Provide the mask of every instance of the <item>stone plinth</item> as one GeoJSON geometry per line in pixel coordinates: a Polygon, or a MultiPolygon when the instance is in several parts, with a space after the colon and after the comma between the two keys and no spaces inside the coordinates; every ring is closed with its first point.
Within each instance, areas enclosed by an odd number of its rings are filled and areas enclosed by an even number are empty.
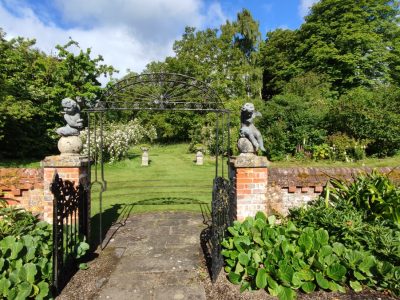
{"type": "MultiPolygon", "coordinates": [[[[50,156],[46,157],[41,163],[43,170],[44,201],[45,202],[43,216],[45,221],[52,223],[53,221],[53,201],[54,197],[50,189],[52,183],[56,172],[58,173],[60,178],[73,182],[76,187],[81,183],[87,186],[90,182],[88,172],[89,164],[88,158],[77,155],[64,155],[50,156]]],[[[90,199],[88,199],[89,203],[88,208],[88,214],[90,217],[90,199]]]]}
{"type": "Polygon", "coordinates": [[[201,151],[197,151],[196,156],[196,165],[203,165],[204,161],[204,155],[201,151]]]}
{"type": "Polygon", "coordinates": [[[148,166],[149,164],[149,157],[148,150],[143,150],[142,157],[142,161],[141,166],[148,166]]]}
{"type": "Polygon", "coordinates": [[[268,158],[249,153],[245,153],[231,159],[230,165],[236,189],[236,215],[238,220],[243,220],[249,216],[254,216],[259,211],[266,212],[267,208],[266,197],[268,178],[268,169],[269,163],[268,158]]]}

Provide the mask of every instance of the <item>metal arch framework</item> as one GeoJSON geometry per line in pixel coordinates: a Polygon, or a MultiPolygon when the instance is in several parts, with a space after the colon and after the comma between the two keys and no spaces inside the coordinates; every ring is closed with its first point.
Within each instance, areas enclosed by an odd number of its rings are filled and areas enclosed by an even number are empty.
{"type": "Polygon", "coordinates": [[[102,94],[94,106],[86,110],[88,112],[107,110],[169,110],[192,111],[215,112],[227,113],[222,101],[216,92],[206,83],[189,76],[173,73],[148,73],[150,74],[133,75],[129,76],[114,84],[102,94]]]}
{"type": "Polygon", "coordinates": [[[232,185],[230,181],[228,162],[230,157],[230,111],[224,107],[223,102],[214,90],[208,84],[185,75],[169,73],[154,73],[130,76],[114,84],[104,92],[94,105],[84,110],[88,116],[88,154],[92,161],[92,166],[89,170],[90,174],[90,191],[95,186],[99,186],[99,244],[102,249],[104,245],[103,240],[102,216],[103,212],[102,195],[107,188],[107,182],[104,175],[103,146],[103,130],[107,112],[127,110],[134,111],[183,111],[203,113],[215,113],[215,177],[213,182],[212,199],[212,224],[211,229],[212,236],[208,243],[212,260],[211,275],[214,282],[223,266],[223,260],[221,254],[221,244],[228,226],[233,222],[233,216],[230,209],[232,185]]]}

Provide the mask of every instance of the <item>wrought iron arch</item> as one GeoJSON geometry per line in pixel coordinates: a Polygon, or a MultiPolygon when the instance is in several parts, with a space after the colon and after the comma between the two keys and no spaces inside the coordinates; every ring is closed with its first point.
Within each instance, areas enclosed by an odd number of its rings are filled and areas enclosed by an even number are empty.
{"type": "Polygon", "coordinates": [[[213,88],[206,83],[189,76],[175,73],[148,73],[150,74],[132,75],[128,76],[114,84],[104,92],[98,100],[93,108],[88,109],[88,111],[115,110],[176,110],[199,111],[219,111],[227,114],[223,102],[213,88]]]}
{"type": "Polygon", "coordinates": [[[212,215],[211,238],[209,242],[212,261],[211,273],[214,282],[223,265],[223,260],[221,256],[221,243],[227,228],[233,220],[233,211],[231,210],[232,186],[228,163],[230,156],[230,111],[224,107],[223,102],[214,89],[204,82],[186,75],[171,73],[149,73],[151,74],[130,75],[108,87],[95,103],[84,110],[88,115],[88,154],[92,159],[91,184],[91,188],[96,185],[100,187],[99,204],[99,231],[100,239],[99,244],[103,249],[102,214],[102,194],[107,190],[107,182],[104,175],[104,166],[102,150],[103,146],[103,125],[106,113],[110,111],[128,110],[135,111],[145,110],[156,111],[175,111],[212,112],[216,114],[215,171],[212,194],[212,215]],[[92,147],[90,142],[93,134],[95,143],[100,145],[100,154],[97,147],[92,147]]]}

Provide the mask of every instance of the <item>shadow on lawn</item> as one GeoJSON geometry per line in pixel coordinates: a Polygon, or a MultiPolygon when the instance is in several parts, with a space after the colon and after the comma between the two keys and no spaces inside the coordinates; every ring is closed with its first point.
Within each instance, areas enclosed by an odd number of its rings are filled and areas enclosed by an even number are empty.
{"type": "Polygon", "coordinates": [[[103,237],[102,244],[102,249],[106,247],[109,242],[118,230],[125,225],[135,206],[154,205],[191,205],[195,204],[199,205],[203,218],[203,223],[209,227],[211,226],[211,217],[210,204],[193,198],[169,197],[157,197],[143,200],[129,204],[115,204],[103,211],[102,216],[98,213],[91,218],[91,245],[94,250],[100,245],[100,217],[101,219],[101,236],[103,237]]]}

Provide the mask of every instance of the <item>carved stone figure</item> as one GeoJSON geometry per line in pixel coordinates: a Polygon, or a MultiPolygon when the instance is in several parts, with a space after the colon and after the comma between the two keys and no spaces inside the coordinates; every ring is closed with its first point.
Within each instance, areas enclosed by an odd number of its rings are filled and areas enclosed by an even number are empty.
{"type": "Polygon", "coordinates": [[[253,124],[254,120],[257,116],[261,116],[261,113],[256,111],[254,105],[251,103],[245,103],[241,109],[241,120],[240,137],[238,141],[238,148],[240,153],[257,153],[258,149],[265,151],[261,134],[257,128],[253,124]]]}
{"type": "Polygon", "coordinates": [[[58,128],[56,131],[59,135],[64,136],[78,136],[80,132],[83,128],[83,120],[80,116],[80,108],[75,100],[68,98],[64,98],[61,103],[64,111],[64,118],[67,123],[67,125],[63,127],[58,128]]]}

